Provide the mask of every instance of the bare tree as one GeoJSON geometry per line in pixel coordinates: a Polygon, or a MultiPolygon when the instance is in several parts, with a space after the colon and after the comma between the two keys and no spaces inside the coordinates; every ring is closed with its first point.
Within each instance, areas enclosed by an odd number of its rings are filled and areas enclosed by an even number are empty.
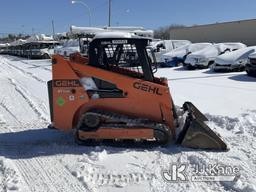
{"type": "Polygon", "coordinates": [[[170,39],[170,31],[173,29],[181,28],[185,27],[184,25],[176,24],[172,24],[172,25],[161,27],[155,30],[154,33],[154,38],[159,39],[163,39],[167,40],[170,39]]]}

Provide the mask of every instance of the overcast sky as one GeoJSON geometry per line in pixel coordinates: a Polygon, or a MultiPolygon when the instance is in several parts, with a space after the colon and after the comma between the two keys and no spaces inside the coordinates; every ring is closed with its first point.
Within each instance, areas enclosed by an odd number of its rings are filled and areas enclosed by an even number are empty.
{"type": "MultiPolygon", "coordinates": [[[[155,29],[159,27],[174,24],[182,24],[186,25],[201,24],[256,18],[256,0],[112,0],[112,25],[117,25],[142,26],[148,29],[155,29]]],[[[1,0],[0,5],[0,34],[11,33],[32,33],[33,30],[36,33],[52,33],[51,21],[54,20],[56,31],[61,32],[68,31],[71,25],[82,26],[89,26],[89,18],[88,9],[81,4],[71,4],[70,0],[1,0]]],[[[107,25],[108,19],[108,0],[81,0],[90,7],[92,15],[92,26],[103,26],[107,25]]]]}

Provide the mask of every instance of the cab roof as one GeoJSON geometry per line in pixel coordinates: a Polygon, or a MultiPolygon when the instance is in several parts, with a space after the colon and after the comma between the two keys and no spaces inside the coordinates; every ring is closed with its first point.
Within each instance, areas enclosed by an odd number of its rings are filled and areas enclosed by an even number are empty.
{"type": "Polygon", "coordinates": [[[97,35],[93,38],[96,39],[146,39],[150,40],[150,38],[147,38],[135,35],[135,34],[127,32],[116,32],[110,31],[112,32],[104,32],[96,34],[97,35]]]}

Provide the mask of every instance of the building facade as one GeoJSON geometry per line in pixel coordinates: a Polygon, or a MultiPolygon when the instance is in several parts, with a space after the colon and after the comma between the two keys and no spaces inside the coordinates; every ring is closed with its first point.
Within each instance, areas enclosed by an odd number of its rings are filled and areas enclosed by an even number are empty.
{"type": "Polygon", "coordinates": [[[249,46],[256,45],[256,19],[252,19],[250,20],[245,20],[229,22],[219,23],[204,25],[200,25],[182,28],[177,29],[173,29],[170,31],[170,35],[171,39],[184,39],[189,40],[194,43],[203,42],[210,42],[214,43],[227,42],[241,42],[249,46]]]}

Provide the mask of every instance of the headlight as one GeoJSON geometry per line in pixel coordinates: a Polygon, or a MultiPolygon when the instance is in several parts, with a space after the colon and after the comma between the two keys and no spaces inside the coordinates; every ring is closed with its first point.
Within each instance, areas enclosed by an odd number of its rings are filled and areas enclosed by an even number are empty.
{"type": "Polygon", "coordinates": [[[239,60],[234,64],[239,65],[246,65],[248,63],[248,59],[241,59],[239,60]]]}

